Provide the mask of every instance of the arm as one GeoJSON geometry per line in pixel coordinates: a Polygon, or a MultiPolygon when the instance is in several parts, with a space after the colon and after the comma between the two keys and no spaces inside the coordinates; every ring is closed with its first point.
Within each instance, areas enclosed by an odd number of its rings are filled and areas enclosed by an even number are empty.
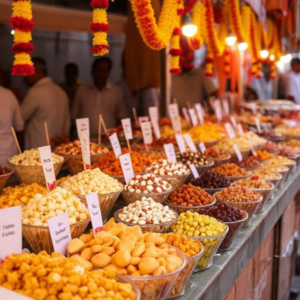
{"type": "Polygon", "coordinates": [[[26,96],[21,106],[21,114],[25,123],[33,116],[35,112],[38,108],[38,104],[39,98],[37,94],[36,96],[34,92],[29,91],[26,96]]]}
{"type": "Polygon", "coordinates": [[[293,79],[289,75],[288,73],[284,79],[285,94],[285,98],[294,102],[295,102],[295,98],[293,94],[292,87],[292,83],[293,85],[292,81],[293,79]]]}
{"type": "Polygon", "coordinates": [[[14,97],[15,98],[14,101],[15,112],[13,122],[13,126],[16,132],[17,138],[19,142],[21,149],[23,149],[24,143],[24,136],[23,132],[24,128],[24,122],[22,118],[19,104],[16,98],[14,97]]]}

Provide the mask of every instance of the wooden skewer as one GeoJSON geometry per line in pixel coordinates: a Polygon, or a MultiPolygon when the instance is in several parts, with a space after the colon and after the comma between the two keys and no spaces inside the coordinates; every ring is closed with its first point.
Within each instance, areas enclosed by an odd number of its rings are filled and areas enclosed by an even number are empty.
{"type": "Polygon", "coordinates": [[[18,140],[14,129],[15,128],[11,127],[12,133],[17,147],[20,154],[22,153],[18,140]]]}
{"type": "Polygon", "coordinates": [[[100,117],[101,123],[104,129],[105,134],[108,135],[107,129],[104,121],[102,115],[100,115],[100,117]]]}
{"type": "Polygon", "coordinates": [[[46,137],[47,145],[50,145],[50,142],[48,130],[47,122],[44,122],[45,131],[46,137]]]}
{"type": "Polygon", "coordinates": [[[187,101],[187,108],[190,109],[191,109],[191,106],[190,101],[187,101]]]}
{"type": "Polygon", "coordinates": [[[134,106],[132,109],[135,121],[136,125],[139,125],[137,116],[136,109],[134,106]]]}
{"type": "Polygon", "coordinates": [[[127,144],[127,147],[131,153],[131,149],[130,142],[127,138],[126,140],[127,144]]]}
{"type": "Polygon", "coordinates": [[[101,145],[101,128],[102,130],[101,125],[101,115],[99,115],[98,130],[98,144],[101,145]]]}
{"type": "Polygon", "coordinates": [[[173,103],[177,103],[177,99],[175,97],[173,100],[173,103]]]}

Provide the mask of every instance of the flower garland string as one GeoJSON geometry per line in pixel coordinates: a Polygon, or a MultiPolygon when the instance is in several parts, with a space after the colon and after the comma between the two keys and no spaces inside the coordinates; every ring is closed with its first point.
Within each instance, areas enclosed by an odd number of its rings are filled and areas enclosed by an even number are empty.
{"type": "Polygon", "coordinates": [[[245,40],[242,22],[241,17],[241,13],[240,9],[239,0],[227,0],[228,2],[229,12],[229,16],[231,27],[234,33],[237,38],[237,42],[240,43],[244,41],[245,40]]]}
{"type": "Polygon", "coordinates": [[[204,29],[204,19],[205,11],[204,7],[202,3],[198,1],[194,6],[192,12],[192,17],[193,23],[197,26],[198,30],[195,36],[191,38],[190,37],[191,47],[194,50],[200,49],[203,43],[204,35],[203,37],[204,29]]]}
{"type": "Polygon", "coordinates": [[[11,72],[12,76],[29,76],[35,74],[35,69],[31,60],[30,54],[33,52],[34,48],[31,42],[32,38],[31,32],[34,28],[34,24],[32,20],[32,9],[30,0],[13,0],[13,11],[12,16],[9,21],[12,28],[15,31],[14,36],[14,44],[12,47],[13,52],[15,53],[13,65],[11,72]]]}
{"type": "Polygon", "coordinates": [[[90,5],[93,9],[93,22],[90,27],[91,30],[94,34],[92,51],[94,56],[102,56],[109,53],[109,45],[107,39],[107,35],[109,27],[108,25],[107,16],[107,10],[109,6],[109,0],[91,0],[90,5]]]}

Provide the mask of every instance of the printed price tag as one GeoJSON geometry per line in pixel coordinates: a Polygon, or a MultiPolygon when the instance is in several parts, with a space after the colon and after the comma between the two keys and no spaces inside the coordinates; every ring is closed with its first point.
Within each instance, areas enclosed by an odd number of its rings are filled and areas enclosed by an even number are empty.
{"type": "MultiPolygon", "coordinates": [[[[21,206],[17,206],[9,208],[0,209],[0,246],[1,244],[0,251],[0,262],[5,259],[6,256],[15,253],[17,254],[22,253],[22,221],[21,206]]],[[[1,297],[0,297],[0,299],[6,299],[1,297]]]]}
{"type": "Polygon", "coordinates": [[[217,122],[221,122],[223,117],[222,114],[222,112],[221,101],[217,99],[217,100],[214,101],[214,108],[217,120],[219,121],[217,122]]]}
{"type": "Polygon", "coordinates": [[[235,133],[230,123],[225,123],[225,127],[228,135],[230,139],[234,139],[236,137],[235,134],[235,133]]]}
{"type": "Polygon", "coordinates": [[[180,153],[182,153],[186,152],[186,149],[184,140],[182,135],[180,134],[176,134],[175,137],[177,142],[178,148],[179,146],[180,153]]]}
{"type": "Polygon", "coordinates": [[[125,135],[125,139],[129,140],[133,139],[132,131],[131,120],[130,118],[126,118],[121,120],[123,129],[125,135]]]}
{"type": "Polygon", "coordinates": [[[148,122],[149,121],[149,117],[147,116],[140,116],[142,117],[138,117],[138,119],[140,127],[141,127],[141,124],[145,122],[148,122]]]}
{"type": "Polygon", "coordinates": [[[196,103],[198,104],[195,104],[195,107],[198,117],[199,120],[201,125],[205,124],[204,123],[204,110],[200,103],[196,103]]]}
{"type": "Polygon", "coordinates": [[[176,134],[181,134],[182,130],[180,116],[179,115],[175,116],[172,120],[171,118],[173,130],[175,133],[176,134]]]}
{"type": "Polygon", "coordinates": [[[198,121],[196,113],[194,109],[189,109],[188,111],[190,115],[191,120],[194,127],[196,127],[198,125],[198,121]]]}
{"type": "Polygon", "coordinates": [[[10,290],[6,289],[2,287],[0,287],[0,299],[5,300],[31,300],[34,299],[23,295],[10,290]]]}
{"type": "Polygon", "coordinates": [[[153,140],[151,124],[150,122],[145,122],[141,124],[141,126],[143,137],[144,143],[146,147],[148,147],[152,144],[153,140]]]}
{"type": "Polygon", "coordinates": [[[38,148],[39,150],[40,158],[42,163],[43,171],[46,183],[46,185],[48,192],[52,190],[56,187],[56,178],[53,164],[52,160],[51,147],[49,146],[46,146],[38,148]]]}
{"type": "Polygon", "coordinates": [[[134,172],[130,155],[130,153],[126,153],[128,154],[121,155],[119,158],[121,165],[123,173],[125,180],[126,183],[128,184],[133,177],[135,176],[134,172]]]}
{"type": "Polygon", "coordinates": [[[202,142],[199,143],[199,148],[202,154],[204,154],[206,151],[206,147],[204,143],[202,142]]]}
{"type": "Polygon", "coordinates": [[[254,148],[251,137],[252,136],[248,136],[249,143],[250,145],[251,151],[254,156],[258,155],[257,154],[256,150],[254,148]]]}
{"type": "Polygon", "coordinates": [[[96,235],[96,233],[102,231],[103,229],[103,221],[97,193],[91,193],[87,195],[86,194],[86,199],[90,215],[92,226],[94,231],[94,235],[96,235]]]}
{"type": "Polygon", "coordinates": [[[184,134],[183,136],[188,146],[192,152],[197,152],[197,149],[193,141],[188,133],[184,134]]]}
{"type": "Polygon", "coordinates": [[[248,103],[250,104],[250,108],[251,108],[253,114],[256,114],[257,110],[257,106],[255,102],[251,102],[253,103],[248,103]]]}
{"type": "Polygon", "coordinates": [[[194,177],[195,178],[199,178],[199,174],[194,164],[192,164],[189,166],[191,170],[194,177]]]}
{"type": "Polygon", "coordinates": [[[182,108],[182,110],[184,117],[186,121],[187,122],[189,122],[187,123],[191,122],[187,109],[188,108],[183,107],[185,108],[182,108]]]}
{"type": "Polygon", "coordinates": [[[155,137],[158,139],[161,137],[160,129],[158,123],[159,122],[152,122],[152,125],[155,137]]]}
{"type": "Polygon", "coordinates": [[[244,132],[243,128],[241,124],[238,124],[237,127],[238,128],[238,132],[242,135],[244,134],[244,132]]]}
{"type": "Polygon", "coordinates": [[[90,118],[83,118],[79,119],[76,119],[76,126],[78,138],[80,139],[80,132],[82,131],[86,132],[88,137],[90,136],[89,119],[90,118]]]}
{"type": "Polygon", "coordinates": [[[178,104],[176,103],[171,103],[173,104],[169,104],[168,107],[169,115],[171,120],[175,117],[179,115],[179,111],[178,104]]]}
{"type": "Polygon", "coordinates": [[[232,124],[235,130],[236,128],[237,130],[237,124],[236,120],[234,116],[230,116],[230,119],[232,124]]]}
{"type": "Polygon", "coordinates": [[[62,254],[65,255],[68,243],[72,240],[71,235],[69,221],[69,217],[68,213],[64,213],[48,220],[48,224],[51,238],[53,243],[54,251],[62,254]]]}
{"type": "Polygon", "coordinates": [[[91,166],[90,149],[90,136],[89,119],[87,118],[83,118],[81,119],[76,119],[76,121],[77,133],[81,143],[81,147],[83,155],[85,165],[88,170],[91,166]]]}
{"type": "Polygon", "coordinates": [[[223,111],[224,116],[228,116],[230,113],[229,104],[228,99],[223,99],[222,103],[223,111]]]}
{"type": "Polygon", "coordinates": [[[243,159],[242,155],[239,148],[237,144],[234,144],[233,147],[237,157],[239,161],[242,161],[243,159]]]}
{"type": "Polygon", "coordinates": [[[151,122],[154,123],[152,122],[158,123],[159,120],[158,109],[155,105],[154,107],[150,107],[148,108],[150,119],[151,122]]]}
{"type": "Polygon", "coordinates": [[[261,133],[261,128],[260,121],[258,117],[255,117],[254,119],[258,133],[261,133]]]}
{"type": "Polygon", "coordinates": [[[112,147],[116,157],[118,158],[122,153],[122,152],[120,144],[118,137],[116,133],[115,133],[110,136],[109,137],[112,147]]]}
{"type": "Polygon", "coordinates": [[[168,161],[173,162],[171,163],[176,163],[177,161],[176,156],[175,149],[173,144],[169,143],[170,144],[164,144],[164,148],[168,161]]]}

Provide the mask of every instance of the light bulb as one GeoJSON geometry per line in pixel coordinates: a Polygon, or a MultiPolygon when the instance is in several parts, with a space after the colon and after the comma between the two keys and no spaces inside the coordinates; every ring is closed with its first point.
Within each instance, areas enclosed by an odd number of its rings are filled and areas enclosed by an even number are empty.
{"type": "Polygon", "coordinates": [[[236,44],[236,39],[238,39],[234,36],[231,35],[225,38],[225,43],[226,41],[227,46],[231,47],[234,46],[235,42],[236,44]]]}
{"type": "Polygon", "coordinates": [[[262,59],[266,59],[269,55],[269,51],[265,49],[263,49],[260,51],[260,55],[262,59]]]}
{"type": "Polygon", "coordinates": [[[292,58],[292,55],[290,54],[285,55],[281,56],[280,61],[281,62],[286,64],[289,63],[292,58]]]}
{"type": "Polygon", "coordinates": [[[15,34],[15,30],[13,30],[15,29],[11,30],[11,35],[14,35],[15,34]]]}
{"type": "Polygon", "coordinates": [[[244,51],[248,48],[248,44],[245,42],[240,43],[238,44],[238,48],[240,51],[244,51]]]}
{"type": "Polygon", "coordinates": [[[196,25],[192,24],[186,24],[188,25],[184,25],[182,28],[183,35],[187,37],[191,37],[193,36],[197,33],[198,29],[196,25]]]}
{"type": "Polygon", "coordinates": [[[276,64],[279,69],[283,68],[283,62],[280,60],[276,62],[276,64]]]}
{"type": "Polygon", "coordinates": [[[289,63],[292,59],[292,53],[291,55],[290,53],[286,55],[286,61],[289,63]]]}
{"type": "Polygon", "coordinates": [[[269,61],[274,61],[275,59],[275,58],[274,54],[271,54],[269,58],[271,60],[269,61]]]}

